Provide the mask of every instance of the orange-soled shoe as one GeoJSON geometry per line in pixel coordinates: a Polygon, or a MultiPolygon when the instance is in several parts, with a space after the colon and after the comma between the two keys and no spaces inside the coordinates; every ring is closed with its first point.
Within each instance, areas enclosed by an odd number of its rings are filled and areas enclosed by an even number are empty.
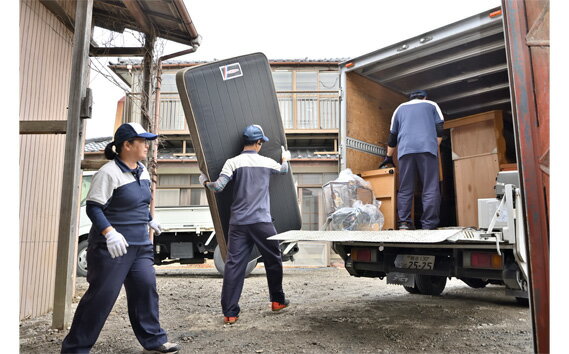
{"type": "Polygon", "coordinates": [[[232,317],[225,316],[224,319],[224,323],[227,324],[233,324],[238,320],[238,316],[232,317]]]}
{"type": "Polygon", "coordinates": [[[272,311],[279,311],[289,306],[290,303],[289,300],[285,300],[284,303],[276,302],[272,302],[271,305],[272,311]]]}

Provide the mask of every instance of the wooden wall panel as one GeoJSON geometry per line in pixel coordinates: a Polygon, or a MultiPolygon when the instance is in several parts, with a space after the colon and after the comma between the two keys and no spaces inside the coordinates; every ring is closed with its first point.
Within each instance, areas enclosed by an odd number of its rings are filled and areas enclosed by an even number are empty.
{"type": "MultiPolygon", "coordinates": [[[[53,303],[57,240],[65,139],[65,135],[20,135],[19,173],[20,203],[20,319],[39,316],[51,310],[53,303]]],[[[19,120],[66,120],[70,78],[71,64],[72,33],[51,14],[39,1],[20,0],[20,95],[19,120]]],[[[59,0],[63,7],[74,14],[75,2],[59,0]]]]}
{"type": "MultiPolygon", "coordinates": [[[[406,101],[406,97],[390,90],[356,73],[348,73],[346,77],[346,105],[347,109],[346,126],[346,136],[376,145],[386,146],[389,135],[392,114],[399,104],[406,101]]],[[[364,171],[376,169],[383,160],[383,157],[348,148],[346,152],[347,166],[356,174],[364,171]]]]}
{"type": "Polygon", "coordinates": [[[405,96],[394,92],[356,73],[348,73],[346,77],[347,136],[373,144],[380,145],[386,145],[389,135],[392,114],[399,104],[407,100],[405,96]]]}
{"type": "Polygon", "coordinates": [[[383,158],[379,156],[371,154],[357,150],[351,149],[347,149],[346,153],[347,163],[347,168],[350,168],[354,174],[358,174],[365,171],[376,169],[383,160],[383,158]]]}

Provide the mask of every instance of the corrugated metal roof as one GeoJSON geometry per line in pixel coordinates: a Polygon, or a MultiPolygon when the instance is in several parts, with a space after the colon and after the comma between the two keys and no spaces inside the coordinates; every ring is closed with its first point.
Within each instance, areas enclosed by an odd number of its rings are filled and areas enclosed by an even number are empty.
{"type": "Polygon", "coordinates": [[[188,45],[192,45],[193,41],[198,37],[194,24],[183,1],[179,0],[157,1],[150,1],[142,0],[128,1],[124,0],[104,1],[100,0],[93,3],[93,20],[95,25],[113,31],[122,33],[126,27],[127,28],[141,32],[147,32],[154,30],[157,36],[169,40],[188,45]]]}
{"type": "Polygon", "coordinates": [[[100,138],[86,139],[85,143],[84,152],[99,152],[104,151],[104,150],[108,143],[109,143],[114,139],[111,137],[98,137],[100,138]]]}

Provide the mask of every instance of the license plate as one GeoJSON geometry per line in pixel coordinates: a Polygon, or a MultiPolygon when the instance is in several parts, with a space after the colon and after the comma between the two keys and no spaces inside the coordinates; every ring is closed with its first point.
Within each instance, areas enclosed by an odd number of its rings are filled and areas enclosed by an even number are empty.
{"type": "Polygon", "coordinates": [[[427,270],[434,270],[435,256],[421,255],[397,255],[395,261],[395,266],[398,268],[410,269],[427,270]]]}

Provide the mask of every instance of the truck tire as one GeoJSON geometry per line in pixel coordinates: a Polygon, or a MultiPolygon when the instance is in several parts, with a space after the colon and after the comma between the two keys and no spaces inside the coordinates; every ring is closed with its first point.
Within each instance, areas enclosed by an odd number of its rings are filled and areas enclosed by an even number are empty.
{"type": "Polygon", "coordinates": [[[79,242],[78,246],[77,255],[77,265],[76,272],[77,276],[84,277],[86,277],[87,273],[87,251],[88,241],[86,240],[82,240],[84,241],[79,242]]]}
{"type": "Polygon", "coordinates": [[[488,280],[483,279],[471,278],[459,278],[470,287],[473,288],[484,288],[489,283],[488,280]]]}
{"type": "Polygon", "coordinates": [[[414,286],[414,287],[407,286],[403,286],[406,291],[412,294],[419,294],[419,290],[414,286]]]}
{"type": "Polygon", "coordinates": [[[415,278],[416,287],[420,294],[427,295],[432,295],[437,296],[441,294],[444,289],[446,285],[447,279],[445,276],[441,276],[427,275],[418,274],[415,278]]]}
{"type": "MultiPolygon", "coordinates": [[[[224,274],[225,263],[223,260],[219,246],[216,246],[215,250],[214,251],[214,264],[218,272],[223,276],[224,274]]],[[[245,277],[247,277],[255,268],[257,264],[257,259],[250,261],[247,265],[245,273],[245,277]]]]}

